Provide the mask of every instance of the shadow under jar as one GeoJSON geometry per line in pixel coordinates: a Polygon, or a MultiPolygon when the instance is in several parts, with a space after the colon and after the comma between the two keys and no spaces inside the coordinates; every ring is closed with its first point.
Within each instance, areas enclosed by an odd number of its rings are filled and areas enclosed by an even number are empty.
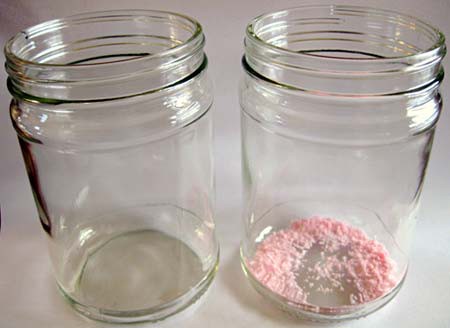
{"type": "Polygon", "coordinates": [[[61,290],[76,309],[91,318],[114,322],[156,321],[177,312],[194,302],[208,287],[215,273],[218,259],[218,249],[213,218],[213,199],[212,124],[210,109],[212,102],[211,86],[206,74],[207,60],[203,51],[204,37],[201,27],[195,20],[175,13],[139,10],[89,13],[51,21],[26,29],[10,40],[5,47],[8,86],[13,98],[11,105],[12,122],[16,129],[42,225],[48,236],[49,250],[56,279],[61,290]]]}
{"type": "Polygon", "coordinates": [[[416,219],[419,199],[432,143],[435,126],[441,109],[441,99],[438,89],[443,77],[441,61],[445,53],[444,36],[436,29],[417,19],[394,12],[360,7],[332,6],[305,6],[259,16],[248,25],[245,41],[244,74],[240,89],[243,164],[245,236],[241,246],[242,265],[249,280],[260,293],[284,309],[301,317],[322,321],[350,319],[366,315],[386,304],[398,292],[407,272],[409,246],[416,219]]]}

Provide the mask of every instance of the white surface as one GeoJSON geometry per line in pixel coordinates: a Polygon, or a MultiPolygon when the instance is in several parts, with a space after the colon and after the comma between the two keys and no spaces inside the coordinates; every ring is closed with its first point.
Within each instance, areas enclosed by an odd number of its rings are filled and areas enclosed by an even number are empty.
{"type": "MultiPolygon", "coordinates": [[[[314,327],[318,325],[292,319],[267,303],[249,286],[239,267],[238,247],[242,228],[240,216],[240,164],[238,84],[241,73],[240,61],[243,50],[242,42],[246,23],[260,13],[302,4],[302,1],[270,1],[266,0],[240,1],[173,1],[169,0],[145,1],[120,1],[102,0],[98,1],[2,0],[0,4],[0,41],[4,41],[24,27],[49,19],[92,10],[135,8],[160,9],[185,13],[198,19],[203,24],[207,40],[207,51],[210,61],[209,72],[215,84],[216,161],[217,187],[217,231],[221,246],[221,260],[219,272],[209,293],[195,306],[168,320],[152,326],[165,328],[174,327],[314,327]]],[[[45,239],[38,220],[17,141],[8,116],[9,97],[5,84],[5,74],[2,69],[0,85],[0,201],[2,209],[2,230],[0,234],[0,328],[50,327],[120,327],[91,321],[76,314],[59,295],[51,275],[45,239]]],[[[422,198],[422,209],[412,251],[409,274],[399,295],[384,308],[366,318],[329,327],[378,327],[413,328],[417,327],[450,328],[450,173],[448,162],[450,131],[450,111],[445,106],[440,120],[422,198]]],[[[450,38],[450,0],[407,1],[370,0],[366,1],[345,1],[352,4],[369,5],[393,9],[421,17],[437,26],[450,38]]],[[[450,75],[441,87],[445,104],[450,103],[450,75]]],[[[449,58],[445,59],[446,72],[450,73],[449,58]]],[[[131,327],[151,327],[151,323],[131,327]]]]}

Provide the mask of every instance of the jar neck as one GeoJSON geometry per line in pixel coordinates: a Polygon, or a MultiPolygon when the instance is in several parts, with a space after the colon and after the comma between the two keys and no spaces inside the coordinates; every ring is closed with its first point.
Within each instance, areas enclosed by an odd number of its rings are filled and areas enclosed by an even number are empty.
{"type": "Polygon", "coordinates": [[[287,88],[296,89],[315,94],[354,96],[396,95],[416,91],[441,81],[443,77],[441,62],[446,51],[444,35],[431,26],[412,17],[389,11],[353,6],[333,6],[305,6],[260,16],[253,20],[248,26],[245,41],[245,50],[244,67],[248,73],[287,88]]]}
{"type": "Polygon", "coordinates": [[[110,11],[78,15],[43,23],[25,30],[9,40],[5,47],[6,69],[9,75],[9,89],[13,95],[41,102],[74,102],[99,101],[122,98],[153,92],[173,86],[197,74],[206,67],[206,58],[203,51],[205,39],[200,25],[194,19],[178,14],[158,11],[137,10],[133,11],[110,11]]]}

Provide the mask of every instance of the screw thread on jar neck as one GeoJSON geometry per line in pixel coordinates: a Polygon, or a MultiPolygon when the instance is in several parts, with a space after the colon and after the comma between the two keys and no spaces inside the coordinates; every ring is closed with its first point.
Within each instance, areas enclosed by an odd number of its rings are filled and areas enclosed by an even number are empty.
{"type": "Polygon", "coordinates": [[[390,11],[354,6],[326,5],[324,6],[304,6],[259,16],[248,25],[245,41],[245,67],[248,72],[284,87],[303,90],[310,93],[346,96],[364,96],[393,95],[416,91],[441,80],[443,76],[441,61],[446,52],[444,35],[432,26],[413,17],[390,11]]]}
{"type": "Polygon", "coordinates": [[[186,16],[162,11],[140,10],[124,11],[120,10],[77,15],[66,18],[46,22],[24,30],[8,41],[5,47],[6,67],[10,81],[9,85],[12,92],[18,92],[40,99],[74,101],[91,101],[122,98],[163,89],[176,84],[198,71],[207,62],[203,51],[204,37],[200,23],[186,16]]]}

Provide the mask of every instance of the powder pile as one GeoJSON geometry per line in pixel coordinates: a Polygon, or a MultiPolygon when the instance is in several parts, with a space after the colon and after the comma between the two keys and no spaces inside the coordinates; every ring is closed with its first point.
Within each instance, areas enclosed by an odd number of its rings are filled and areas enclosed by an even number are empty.
{"type": "Polygon", "coordinates": [[[266,237],[257,247],[254,257],[247,264],[249,270],[258,281],[272,291],[286,298],[292,302],[315,305],[309,298],[317,299],[317,295],[332,299],[332,295],[340,294],[341,299],[338,305],[347,305],[362,304],[383,296],[391,290],[396,284],[393,277],[394,265],[386,249],[381,243],[371,239],[361,230],[334,219],[315,217],[307,219],[302,219],[294,221],[289,228],[275,232],[266,237]]]}

